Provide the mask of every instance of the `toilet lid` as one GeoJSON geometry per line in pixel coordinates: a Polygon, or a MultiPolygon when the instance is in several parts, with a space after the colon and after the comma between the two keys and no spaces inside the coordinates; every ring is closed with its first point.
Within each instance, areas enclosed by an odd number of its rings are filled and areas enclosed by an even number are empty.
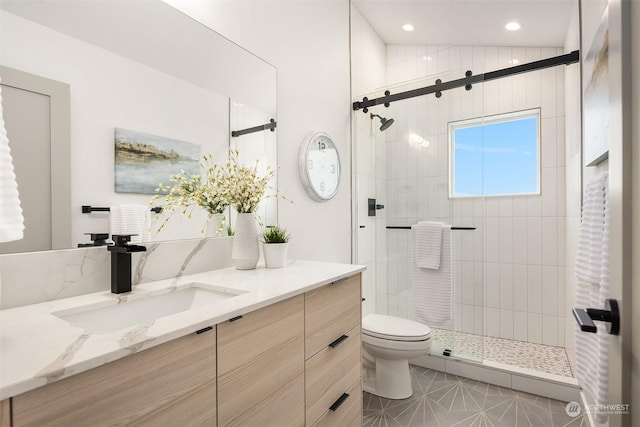
{"type": "Polygon", "coordinates": [[[368,314],[362,320],[362,332],[367,335],[384,339],[399,341],[422,341],[430,338],[431,330],[428,326],[412,320],[391,316],[375,314],[368,314]]]}

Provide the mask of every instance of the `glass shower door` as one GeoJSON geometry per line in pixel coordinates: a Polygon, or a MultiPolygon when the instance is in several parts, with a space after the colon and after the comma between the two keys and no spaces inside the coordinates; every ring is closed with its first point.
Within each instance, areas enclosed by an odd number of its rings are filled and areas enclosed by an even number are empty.
{"type": "MultiPolygon", "coordinates": [[[[431,353],[437,355],[447,354],[456,357],[481,360],[483,355],[484,309],[482,229],[454,229],[476,227],[474,212],[483,210],[482,201],[465,198],[455,199],[450,196],[450,164],[449,123],[476,115],[481,117],[483,102],[482,85],[474,85],[472,92],[461,88],[445,91],[439,98],[432,94],[394,102],[387,108],[381,105],[370,108],[368,113],[355,112],[355,147],[359,225],[367,228],[358,230],[358,259],[368,256],[375,280],[372,286],[376,302],[367,307],[366,311],[418,320],[431,326],[434,338],[431,353]],[[416,319],[416,302],[412,282],[414,259],[411,225],[421,221],[437,221],[452,225],[452,295],[451,312],[448,321],[434,323],[426,319],[416,319]],[[364,217],[367,198],[376,198],[376,205],[384,205],[384,209],[375,210],[375,217],[364,217]],[[362,231],[372,227],[376,233],[362,231]],[[385,126],[392,118],[393,124],[385,126]]],[[[384,91],[389,90],[392,94],[432,85],[437,78],[446,82],[464,76],[464,72],[451,72],[381,89],[368,98],[384,96],[384,91]]]]}

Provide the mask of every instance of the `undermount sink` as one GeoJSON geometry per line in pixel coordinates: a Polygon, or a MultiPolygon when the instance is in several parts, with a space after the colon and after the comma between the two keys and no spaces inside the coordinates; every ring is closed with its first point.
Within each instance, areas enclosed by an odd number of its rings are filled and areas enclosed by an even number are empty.
{"type": "Polygon", "coordinates": [[[102,334],[148,322],[181,312],[200,307],[211,305],[245,293],[244,291],[224,289],[217,289],[209,285],[198,283],[192,283],[178,289],[160,294],[134,296],[127,300],[107,305],[96,304],[51,313],[57,317],[66,321],[72,325],[83,329],[93,334],[102,334]]]}

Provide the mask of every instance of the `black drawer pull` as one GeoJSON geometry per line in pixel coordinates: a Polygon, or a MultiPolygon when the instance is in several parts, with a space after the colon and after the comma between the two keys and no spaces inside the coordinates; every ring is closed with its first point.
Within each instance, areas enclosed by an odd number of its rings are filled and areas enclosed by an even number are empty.
{"type": "Polygon", "coordinates": [[[211,326],[207,326],[209,327],[206,327],[197,331],[196,330],[196,334],[201,334],[208,331],[212,330],[214,328],[211,326]]]}
{"type": "Polygon", "coordinates": [[[331,343],[330,342],[329,347],[334,348],[336,347],[348,338],[350,338],[346,335],[343,335],[337,339],[331,343]]]}
{"type": "Polygon", "coordinates": [[[340,283],[349,279],[349,277],[344,277],[346,278],[342,278],[337,280],[330,283],[330,285],[336,285],[340,283]]]}
{"type": "Polygon", "coordinates": [[[229,319],[229,322],[233,322],[242,318],[244,317],[241,315],[239,315],[229,319]]]}
{"type": "Polygon", "coordinates": [[[334,412],[340,407],[349,396],[349,394],[345,393],[343,393],[341,397],[337,399],[329,409],[334,412]]]}

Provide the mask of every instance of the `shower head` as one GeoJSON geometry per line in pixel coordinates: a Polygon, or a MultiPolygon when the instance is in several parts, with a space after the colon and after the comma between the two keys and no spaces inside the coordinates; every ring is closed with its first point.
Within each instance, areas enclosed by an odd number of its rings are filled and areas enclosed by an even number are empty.
{"type": "Polygon", "coordinates": [[[375,118],[373,117],[377,117],[379,118],[381,122],[380,131],[384,131],[390,127],[394,122],[394,119],[387,119],[376,114],[371,113],[371,119],[375,118]]]}

